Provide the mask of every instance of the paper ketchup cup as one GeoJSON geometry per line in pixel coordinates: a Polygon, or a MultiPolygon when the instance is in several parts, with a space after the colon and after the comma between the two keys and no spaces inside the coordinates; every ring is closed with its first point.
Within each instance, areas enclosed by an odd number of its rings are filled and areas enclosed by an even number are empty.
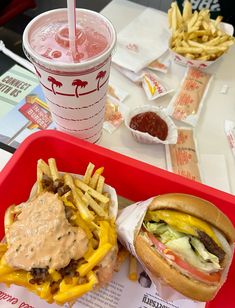
{"type": "MultiPolygon", "coordinates": [[[[41,27],[46,27],[47,24],[60,21],[67,22],[67,9],[56,9],[42,14],[33,19],[27,26],[23,35],[23,48],[26,55],[33,64],[41,85],[53,119],[57,127],[57,129],[93,143],[98,141],[101,136],[105,110],[106,96],[110,71],[111,57],[116,41],[116,35],[115,30],[110,21],[100,14],[90,10],[80,9],[76,10],[78,25],[83,25],[85,29],[92,30],[94,35],[97,37],[102,34],[107,40],[107,45],[103,50],[92,56],[89,56],[90,49],[97,46],[88,45],[89,41],[88,34],[85,39],[79,34],[78,39],[83,40],[84,52],[88,56],[79,62],[73,61],[69,61],[66,57],[69,53],[69,46],[67,52],[61,55],[61,51],[47,48],[42,56],[43,45],[39,51],[32,45],[35,40],[33,34],[41,27]]],[[[59,29],[56,38],[62,36],[62,48],[67,44],[69,44],[68,35],[64,29],[59,29]]],[[[47,41],[50,37],[50,28],[45,31],[44,37],[39,34],[40,42],[47,41]]],[[[38,46],[37,40],[34,46],[38,46]]]]}
{"type": "Polygon", "coordinates": [[[131,133],[133,137],[137,142],[147,144],[160,144],[158,143],[167,144],[175,144],[177,141],[178,133],[177,128],[174,123],[172,119],[167,115],[163,108],[158,107],[150,105],[147,105],[143,106],[139,106],[131,110],[128,114],[125,119],[125,124],[128,129],[131,133]],[[168,130],[167,136],[165,140],[162,140],[147,133],[143,132],[133,129],[130,127],[130,123],[132,118],[137,115],[146,112],[153,112],[155,113],[167,124],[168,130]]]}

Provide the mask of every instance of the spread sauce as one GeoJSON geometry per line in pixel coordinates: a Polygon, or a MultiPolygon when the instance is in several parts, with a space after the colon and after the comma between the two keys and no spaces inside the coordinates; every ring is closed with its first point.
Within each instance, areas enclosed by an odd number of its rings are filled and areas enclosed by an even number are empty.
{"type": "Polygon", "coordinates": [[[199,171],[198,159],[196,150],[196,146],[194,140],[193,132],[191,129],[187,129],[179,128],[178,131],[178,138],[177,143],[169,146],[170,155],[171,159],[172,171],[177,174],[196,181],[201,182],[200,169],[199,171]]]}
{"type": "Polygon", "coordinates": [[[88,240],[84,231],[79,227],[73,227],[66,218],[63,202],[54,193],[46,192],[41,194],[34,199],[23,204],[22,211],[9,229],[6,235],[9,247],[5,255],[5,260],[10,267],[23,269],[27,271],[33,268],[43,268],[48,267],[54,269],[59,269],[67,266],[72,259],[76,260],[82,257],[88,249],[88,240]]]}
{"type": "Polygon", "coordinates": [[[137,130],[141,132],[148,133],[154,137],[158,137],[160,140],[164,140],[167,138],[168,132],[168,127],[166,122],[154,112],[146,112],[135,115],[131,120],[130,125],[131,129],[137,130]]]}
{"type": "Polygon", "coordinates": [[[209,82],[211,75],[207,73],[192,67],[190,67],[187,72],[184,80],[179,92],[175,99],[174,104],[174,110],[172,115],[175,119],[179,120],[183,120],[190,116],[196,115],[198,111],[200,105],[202,101],[203,96],[209,82]]]}

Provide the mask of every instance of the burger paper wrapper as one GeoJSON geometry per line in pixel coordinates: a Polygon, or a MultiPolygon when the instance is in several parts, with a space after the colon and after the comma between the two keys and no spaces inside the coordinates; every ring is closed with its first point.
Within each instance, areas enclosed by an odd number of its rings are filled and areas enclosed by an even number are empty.
{"type": "MultiPolygon", "coordinates": [[[[106,184],[104,184],[104,192],[106,192],[109,194],[112,206],[110,206],[109,211],[109,216],[114,219],[116,220],[116,219],[118,212],[118,200],[116,192],[116,190],[112,187],[106,184]]],[[[29,199],[30,199],[36,194],[37,188],[37,183],[35,183],[32,188],[30,194],[29,199]]],[[[81,175],[70,173],[73,177],[76,177],[81,179],[83,176],[81,175]]],[[[61,175],[65,174],[65,172],[60,172],[60,176],[61,175]]]]}
{"type": "Polygon", "coordinates": [[[116,221],[118,233],[118,238],[123,245],[130,251],[132,255],[134,255],[141,264],[155,285],[160,297],[161,297],[165,300],[169,301],[180,300],[189,300],[189,299],[169,286],[165,284],[165,282],[160,278],[153,275],[145,266],[141,260],[136,253],[135,249],[134,242],[136,236],[139,232],[141,228],[143,221],[149,205],[154,198],[150,198],[150,199],[132,204],[125,208],[120,212],[116,221]]]}

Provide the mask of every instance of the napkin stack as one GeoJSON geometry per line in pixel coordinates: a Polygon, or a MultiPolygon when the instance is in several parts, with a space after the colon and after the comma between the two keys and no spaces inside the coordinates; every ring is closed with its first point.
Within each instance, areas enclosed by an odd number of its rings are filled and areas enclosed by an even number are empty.
{"type": "Polygon", "coordinates": [[[153,61],[160,57],[168,48],[168,43],[170,35],[168,31],[167,19],[164,13],[147,7],[141,14],[130,23],[118,34],[116,51],[113,57],[112,62],[135,73],[140,71],[153,61]]]}

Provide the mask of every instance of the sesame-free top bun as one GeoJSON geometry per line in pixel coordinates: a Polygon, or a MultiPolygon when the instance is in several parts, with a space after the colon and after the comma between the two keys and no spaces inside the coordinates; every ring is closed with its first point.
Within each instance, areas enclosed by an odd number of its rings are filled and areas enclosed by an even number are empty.
{"type": "Polygon", "coordinates": [[[235,241],[235,229],[232,223],[226,215],[213,204],[210,202],[195,196],[186,194],[174,193],[159,195],[153,199],[149,206],[149,210],[165,209],[172,210],[176,210],[181,212],[186,213],[201,219],[209,223],[213,226],[217,228],[218,230],[222,231],[230,244],[235,241]]]}
{"type": "Polygon", "coordinates": [[[221,283],[214,284],[212,285],[197,281],[182,274],[176,268],[172,266],[162,257],[154,250],[151,247],[144,237],[140,234],[136,236],[135,245],[135,249],[138,256],[142,261],[149,271],[155,276],[159,276],[170,286],[187,297],[199,301],[209,301],[215,296],[221,285],[221,283]]]}

